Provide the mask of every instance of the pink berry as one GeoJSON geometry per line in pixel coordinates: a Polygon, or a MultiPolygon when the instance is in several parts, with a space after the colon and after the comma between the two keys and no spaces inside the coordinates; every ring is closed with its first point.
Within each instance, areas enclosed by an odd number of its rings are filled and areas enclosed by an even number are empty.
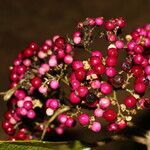
{"type": "Polygon", "coordinates": [[[104,22],[104,18],[102,17],[99,17],[95,18],[95,21],[96,25],[101,26],[104,22]]]}
{"type": "Polygon", "coordinates": [[[54,90],[58,89],[59,87],[59,82],[56,80],[52,80],[50,83],[50,87],[54,90]]]}
{"type": "Polygon", "coordinates": [[[73,69],[76,70],[80,68],[83,68],[83,64],[82,61],[73,61],[72,66],[73,69]]]}
{"type": "Polygon", "coordinates": [[[99,104],[102,109],[105,109],[109,107],[111,102],[110,103],[110,99],[106,98],[102,98],[99,100],[99,104]]]}
{"type": "Polygon", "coordinates": [[[121,40],[119,40],[115,42],[115,44],[118,49],[122,49],[124,46],[124,42],[121,40]]]}
{"type": "Polygon", "coordinates": [[[25,98],[26,96],[26,92],[23,90],[17,90],[14,95],[15,95],[17,99],[21,100],[25,98]]]}
{"type": "Polygon", "coordinates": [[[70,117],[66,120],[65,125],[68,127],[73,127],[73,126],[75,122],[76,121],[72,118],[70,117]]]}
{"type": "Polygon", "coordinates": [[[85,97],[88,93],[88,88],[85,86],[80,86],[77,90],[78,96],[81,97],[85,97]]]}
{"type": "Polygon", "coordinates": [[[44,59],[47,55],[45,52],[41,51],[38,52],[38,57],[42,59],[44,59]]]}
{"type": "Polygon", "coordinates": [[[59,135],[63,134],[64,130],[63,128],[59,127],[58,126],[55,130],[58,135],[59,135]]]}
{"type": "Polygon", "coordinates": [[[101,129],[101,124],[98,122],[93,122],[91,126],[91,130],[94,132],[99,132],[101,129]]]}
{"type": "Polygon", "coordinates": [[[38,73],[41,75],[44,75],[46,72],[45,68],[41,67],[38,69],[38,73]]]}
{"type": "Polygon", "coordinates": [[[47,87],[42,86],[40,87],[39,88],[39,92],[43,94],[47,93],[48,89],[47,87]]]}
{"type": "Polygon", "coordinates": [[[148,65],[147,67],[146,65],[145,72],[148,76],[149,74],[150,76],[150,65],[148,65]]]}
{"type": "Polygon", "coordinates": [[[112,91],[112,86],[110,84],[106,83],[101,83],[101,87],[100,88],[102,93],[105,94],[110,94],[112,91]]]}
{"type": "Polygon", "coordinates": [[[74,92],[72,92],[69,97],[69,101],[73,104],[78,104],[82,101],[81,100],[74,92]]]}
{"type": "Polygon", "coordinates": [[[73,61],[73,57],[70,55],[66,55],[64,58],[64,62],[67,64],[71,64],[73,61]]]}
{"type": "Polygon", "coordinates": [[[138,55],[135,55],[133,59],[134,61],[134,63],[139,64],[141,64],[144,59],[142,55],[140,54],[136,54],[138,55]]]}
{"type": "Polygon", "coordinates": [[[76,44],[80,44],[81,42],[81,37],[77,36],[76,35],[73,39],[74,43],[76,44]]]}
{"type": "Polygon", "coordinates": [[[112,123],[108,125],[108,131],[112,131],[110,132],[114,131],[117,131],[119,127],[118,126],[116,123],[112,123]]]}
{"type": "Polygon", "coordinates": [[[112,67],[108,67],[107,69],[106,67],[106,75],[109,77],[114,77],[117,73],[116,69],[112,67]]]}
{"type": "Polygon", "coordinates": [[[80,124],[84,126],[88,125],[90,121],[89,115],[84,113],[80,115],[79,114],[78,119],[80,124]]]}
{"type": "Polygon", "coordinates": [[[18,100],[17,102],[17,106],[21,108],[22,106],[23,108],[24,101],[22,100],[18,100]]]}
{"type": "Polygon", "coordinates": [[[23,105],[24,108],[28,110],[29,110],[33,108],[33,103],[30,101],[25,101],[23,105]]]}
{"type": "Polygon", "coordinates": [[[77,80],[75,79],[71,81],[72,90],[77,90],[79,88],[80,84],[81,83],[77,80]]]}
{"type": "Polygon", "coordinates": [[[97,108],[96,110],[95,108],[94,115],[97,117],[102,117],[104,112],[105,111],[99,108],[97,108]]]}
{"type": "Polygon", "coordinates": [[[46,107],[50,108],[54,110],[58,109],[60,104],[59,105],[59,101],[56,99],[48,99],[46,102],[46,107]]]}
{"type": "Polygon", "coordinates": [[[55,55],[54,55],[50,57],[49,61],[49,65],[50,67],[54,67],[57,66],[57,60],[55,55]]]}
{"type": "Polygon", "coordinates": [[[67,120],[68,116],[65,114],[60,114],[58,117],[58,121],[62,124],[64,124],[67,120]]]}
{"type": "Polygon", "coordinates": [[[91,83],[91,87],[94,89],[99,89],[101,85],[101,82],[98,80],[93,80],[91,83]]]}
{"type": "Polygon", "coordinates": [[[35,114],[34,110],[30,110],[27,112],[27,116],[30,120],[31,119],[35,118],[36,114],[35,114]]]}
{"type": "Polygon", "coordinates": [[[92,56],[95,56],[99,57],[100,61],[102,57],[102,52],[98,50],[94,50],[96,51],[92,51],[92,56]]]}
{"type": "Polygon", "coordinates": [[[23,62],[23,64],[27,67],[29,67],[31,64],[31,60],[29,59],[25,59],[23,62]]]}

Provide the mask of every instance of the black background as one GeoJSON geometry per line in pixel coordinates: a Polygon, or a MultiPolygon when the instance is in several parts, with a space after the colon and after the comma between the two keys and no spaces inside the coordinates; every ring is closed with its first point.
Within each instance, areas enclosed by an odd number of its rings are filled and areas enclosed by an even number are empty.
{"type": "MultiPolygon", "coordinates": [[[[142,25],[146,23],[150,23],[150,0],[102,0],[0,0],[0,91],[6,90],[9,84],[8,75],[8,68],[19,51],[26,47],[29,42],[34,40],[41,44],[45,39],[50,37],[55,34],[59,34],[64,35],[73,31],[75,25],[81,20],[87,17],[92,17],[103,16],[107,18],[116,17],[122,16],[122,17],[126,18],[128,25],[126,29],[129,32],[137,26],[142,25]]],[[[140,145],[137,145],[133,143],[121,143],[109,144],[101,149],[125,149],[127,148],[136,150],[145,148],[140,145]]],[[[3,114],[6,110],[6,105],[1,98],[0,105],[0,121],[2,120],[3,114]]],[[[5,140],[6,136],[0,127],[0,138],[5,140]]],[[[143,128],[143,126],[140,127],[143,128]]]]}

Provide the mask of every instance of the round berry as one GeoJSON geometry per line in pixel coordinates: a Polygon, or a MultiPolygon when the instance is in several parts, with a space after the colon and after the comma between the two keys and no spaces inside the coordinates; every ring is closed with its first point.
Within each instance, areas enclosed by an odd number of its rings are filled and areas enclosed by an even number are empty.
{"type": "Polygon", "coordinates": [[[137,102],[136,98],[132,96],[129,96],[125,98],[124,103],[126,106],[126,107],[131,108],[135,107],[137,102]]]}
{"type": "Polygon", "coordinates": [[[107,110],[103,113],[103,117],[106,121],[111,122],[115,120],[117,116],[117,114],[113,109],[109,109],[107,110]]]}

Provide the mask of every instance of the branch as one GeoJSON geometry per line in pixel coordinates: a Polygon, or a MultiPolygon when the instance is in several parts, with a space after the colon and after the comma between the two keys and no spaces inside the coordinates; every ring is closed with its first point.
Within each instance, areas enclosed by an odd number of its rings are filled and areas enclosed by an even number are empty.
{"type": "Polygon", "coordinates": [[[54,114],[46,123],[41,137],[41,140],[43,140],[45,136],[46,132],[47,129],[50,123],[54,121],[56,117],[62,113],[67,111],[71,109],[69,106],[62,106],[64,107],[60,108],[57,110],[56,111],[54,114]]]}

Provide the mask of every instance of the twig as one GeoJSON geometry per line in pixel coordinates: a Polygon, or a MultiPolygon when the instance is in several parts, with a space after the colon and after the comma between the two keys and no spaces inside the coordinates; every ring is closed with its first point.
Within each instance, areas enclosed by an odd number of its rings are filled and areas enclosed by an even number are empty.
{"type": "Polygon", "coordinates": [[[64,107],[60,108],[57,110],[56,111],[54,114],[46,123],[41,137],[41,140],[43,140],[45,136],[46,132],[47,129],[50,123],[55,120],[55,119],[58,115],[71,109],[69,106],[62,106],[64,107]]]}
{"type": "Polygon", "coordinates": [[[121,112],[120,104],[118,102],[117,98],[116,91],[113,91],[113,100],[115,100],[118,110],[118,115],[120,115],[121,117],[125,117],[124,116],[121,112]]]}
{"type": "Polygon", "coordinates": [[[4,95],[3,96],[4,101],[8,101],[14,93],[19,87],[19,85],[18,85],[13,88],[5,92],[1,92],[0,95],[4,95]]]}

